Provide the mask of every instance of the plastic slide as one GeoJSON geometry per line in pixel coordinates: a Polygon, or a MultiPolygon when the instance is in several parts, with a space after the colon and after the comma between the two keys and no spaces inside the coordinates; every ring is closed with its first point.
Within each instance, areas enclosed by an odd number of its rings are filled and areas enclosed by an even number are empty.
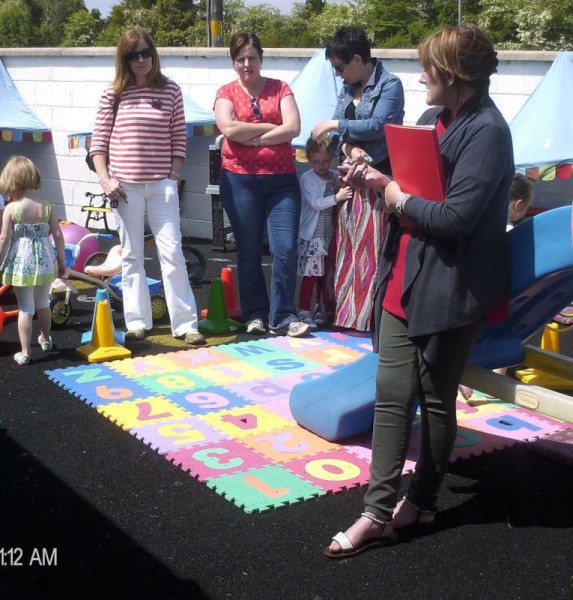
{"type": "MultiPolygon", "coordinates": [[[[573,254],[572,207],[562,207],[539,214],[508,232],[511,281],[510,316],[500,324],[485,329],[475,346],[470,359],[472,365],[489,369],[520,363],[524,357],[524,342],[573,299],[573,254]]],[[[290,406],[292,414],[299,425],[330,441],[335,441],[370,431],[372,426],[375,385],[376,354],[365,356],[353,363],[322,377],[297,384],[291,391],[290,406]]]]}

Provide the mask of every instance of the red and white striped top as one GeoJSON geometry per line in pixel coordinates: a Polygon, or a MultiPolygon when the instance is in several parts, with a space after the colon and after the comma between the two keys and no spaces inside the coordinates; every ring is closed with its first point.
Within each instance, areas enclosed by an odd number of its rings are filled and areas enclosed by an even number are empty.
{"type": "Polygon", "coordinates": [[[138,86],[129,86],[122,92],[115,122],[112,131],[114,92],[110,87],[101,96],[90,148],[90,154],[109,154],[108,174],[121,181],[141,183],[167,178],[170,173],[173,156],[186,159],[186,129],[183,100],[180,87],[173,80],[168,80],[167,86],[160,89],[138,86]]]}

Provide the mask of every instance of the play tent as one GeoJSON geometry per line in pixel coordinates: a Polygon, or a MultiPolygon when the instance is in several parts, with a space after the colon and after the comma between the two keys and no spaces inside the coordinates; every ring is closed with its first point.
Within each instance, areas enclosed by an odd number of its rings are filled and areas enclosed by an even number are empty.
{"type": "MultiPolygon", "coordinates": [[[[185,118],[187,129],[187,137],[214,135],[217,131],[215,124],[215,120],[214,113],[201,107],[188,97],[183,94],[185,118]]],[[[91,140],[92,133],[95,117],[92,117],[89,123],[82,129],[78,132],[72,133],[68,135],[68,147],[72,149],[89,147],[91,140]]]]}
{"type": "Polygon", "coordinates": [[[0,141],[5,142],[25,142],[29,141],[38,142],[49,142],[52,138],[50,129],[31,111],[19,94],[1,60],[0,62],[0,141]]]}
{"type": "Polygon", "coordinates": [[[294,147],[304,147],[314,125],[319,122],[331,119],[335,111],[337,99],[342,87],[342,79],[336,76],[329,61],[325,57],[325,50],[319,50],[295,77],[290,84],[298,106],[301,117],[301,134],[292,141],[294,147]]]}
{"type": "Polygon", "coordinates": [[[571,109],[573,102],[573,56],[566,52],[559,52],[542,80],[510,124],[513,142],[515,164],[517,169],[536,181],[534,206],[543,209],[570,204],[573,198],[573,113],[571,109]]]}

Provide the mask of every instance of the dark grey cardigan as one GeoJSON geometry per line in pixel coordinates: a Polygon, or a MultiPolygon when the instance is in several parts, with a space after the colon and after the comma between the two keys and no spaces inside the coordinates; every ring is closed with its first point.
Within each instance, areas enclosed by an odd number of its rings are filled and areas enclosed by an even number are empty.
{"type": "MultiPolygon", "coordinates": [[[[511,136],[508,125],[488,95],[472,99],[439,139],[446,180],[446,201],[436,202],[413,196],[406,202],[404,215],[415,221],[420,230],[413,233],[407,249],[403,297],[410,338],[425,349],[432,334],[480,321],[501,302],[508,288],[508,273],[506,229],[509,194],[514,172],[511,136]]],[[[377,331],[382,308],[382,301],[401,229],[397,219],[392,215],[381,255],[373,315],[373,348],[378,349],[377,331]]],[[[436,107],[424,112],[418,124],[435,124],[443,109],[436,107]]]]}

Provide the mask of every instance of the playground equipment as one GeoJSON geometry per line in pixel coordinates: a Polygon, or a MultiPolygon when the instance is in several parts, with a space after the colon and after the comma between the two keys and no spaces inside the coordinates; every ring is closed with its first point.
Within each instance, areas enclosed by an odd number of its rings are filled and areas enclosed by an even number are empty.
{"type": "MultiPolygon", "coordinates": [[[[539,214],[516,227],[508,233],[510,257],[510,305],[509,316],[506,320],[483,331],[472,352],[462,383],[496,397],[559,419],[573,422],[573,398],[544,387],[521,384],[507,377],[492,373],[491,369],[519,364],[536,367],[559,377],[573,374],[573,359],[548,351],[529,346],[524,343],[573,298],[573,262],[572,207],[563,207],[539,214]]],[[[372,427],[375,386],[375,361],[365,356],[351,365],[322,377],[298,384],[291,390],[290,405],[292,415],[299,424],[322,437],[334,441],[369,431],[372,427]]]]}
{"type": "MultiPolygon", "coordinates": [[[[203,280],[206,269],[206,261],[204,256],[200,250],[189,241],[189,238],[182,238],[182,249],[189,280],[192,286],[200,284],[203,280]]],[[[105,276],[121,273],[121,263],[119,259],[120,255],[120,245],[111,248],[109,253],[101,252],[96,252],[89,260],[90,267],[106,264],[106,268],[117,269],[116,273],[109,273],[105,276]]],[[[150,244],[154,242],[154,236],[150,234],[145,236],[145,243],[150,244]]],[[[96,275],[92,269],[91,276],[96,275]]],[[[104,234],[100,234],[101,236],[110,237],[104,234]]]]}
{"type": "MultiPolygon", "coordinates": [[[[66,264],[69,268],[66,279],[58,279],[54,282],[50,299],[50,305],[52,313],[52,323],[54,327],[63,327],[68,321],[72,312],[72,295],[77,294],[79,290],[67,279],[71,278],[90,283],[99,288],[108,291],[110,306],[114,304],[118,309],[122,306],[121,260],[118,261],[118,250],[114,251],[111,256],[107,253],[98,250],[85,258],[80,266],[83,270],[79,271],[75,268],[82,253],[83,244],[88,240],[100,238],[113,238],[113,234],[101,233],[93,233],[89,232],[74,243],[66,243],[66,264]],[[112,276],[106,276],[114,272],[120,273],[112,276]]],[[[151,297],[152,313],[154,321],[159,323],[168,316],[162,281],[150,278],[146,278],[151,297]]]]}
{"type": "MultiPolygon", "coordinates": [[[[563,326],[555,320],[545,325],[541,340],[539,349],[529,345],[525,345],[525,356],[524,363],[528,365],[535,363],[539,366],[517,370],[515,374],[518,379],[523,382],[553,389],[573,390],[573,369],[568,369],[563,376],[552,374],[544,370],[541,365],[545,360],[546,355],[550,363],[552,362],[551,355],[560,355],[560,336],[573,330],[573,325],[563,326]],[[545,355],[543,351],[547,351],[550,354],[545,355]]],[[[548,367],[551,369],[551,363],[548,367]]]]}
{"type": "Polygon", "coordinates": [[[71,248],[73,246],[78,246],[77,253],[74,257],[75,261],[73,267],[76,272],[83,273],[86,262],[99,253],[100,249],[97,238],[91,234],[90,230],[80,225],[66,221],[60,221],[60,226],[65,243],[71,248]]]}
{"type": "MultiPolygon", "coordinates": [[[[4,323],[7,318],[13,318],[18,316],[18,309],[6,310],[0,305],[0,335],[3,329],[4,323]]],[[[8,285],[0,285],[0,297],[5,295],[12,287],[8,285]]]]}

